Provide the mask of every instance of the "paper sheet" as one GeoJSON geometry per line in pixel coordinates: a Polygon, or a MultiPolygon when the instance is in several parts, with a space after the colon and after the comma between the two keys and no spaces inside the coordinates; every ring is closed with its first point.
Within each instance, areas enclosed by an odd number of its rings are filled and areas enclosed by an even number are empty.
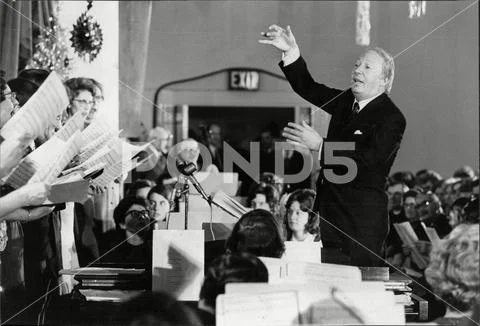
{"type": "Polygon", "coordinates": [[[305,242],[289,241],[285,241],[285,252],[282,259],[289,261],[319,262],[321,262],[321,252],[322,244],[319,242],[305,242]]]}
{"type": "Polygon", "coordinates": [[[13,134],[31,134],[35,138],[41,135],[49,125],[53,124],[57,118],[66,108],[69,103],[69,99],[65,87],[57,73],[51,72],[47,78],[29,100],[23,106],[3,127],[0,131],[0,135],[6,139],[12,138],[13,134]]]}
{"type": "Polygon", "coordinates": [[[29,183],[40,182],[45,182],[48,184],[52,184],[62,171],[79,151],[84,142],[81,132],[77,130],[64,145],[59,156],[55,157],[55,159],[52,164],[46,166],[42,166],[29,181],[29,183]]]}
{"type": "Polygon", "coordinates": [[[47,168],[52,165],[52,158],[59,157],[65,148],[66,143],[54,135],[46,142],[40,146],[24,158],[11,172],[5,182],[15,188],[18,188],[26,184],[39,170],[47,168]]]}
{"type": "Polygon", "coordinates": [[[56,132],[54,136],[66,142],[77,130],[82,130],[84,126],[84,121],[85,119],[82,112],[77,112],[76,114],[72,116],[58,132],[56,132]]]}
{"type": "Polygon", "coordinates": [[[263,326],[296,325],[300,323],[299,317],[299,298],[294,290],[289,292],[283,292],[241,296],[223,295],[217,296],[216,305],[216,326],[242,326],[246,325],[251,326],[263,326]]]}
{"type": "Polygon", "coordinates": [[[204,232],[201,230],[154,230],[153,235],[152,286],[152,291],[164,291],[174,296],[177,300],[198,301],[204,274],[204,232]]]}
{"type": "Polygon", "coordinates": [[[296,261],[298,262],[288,262],[286,265],[286,271],[285,278],[297,282],[320,281],[328,281],[335,285],[336,282],[349,281],[355,281],[360,282],[362,281],[360,268],[353,266],[321,263],[303,262],[296,261]]]}

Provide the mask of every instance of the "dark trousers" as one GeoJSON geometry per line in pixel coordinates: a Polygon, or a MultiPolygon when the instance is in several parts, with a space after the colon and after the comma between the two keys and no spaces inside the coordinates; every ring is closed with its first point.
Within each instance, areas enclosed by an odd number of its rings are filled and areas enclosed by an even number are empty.
{"type": "Polygon", "coordinates": [[[320,230],[323,244],[325,248],[338,248],[351,259],[351,264],[357,266],[384,266],[384,245],[389,229],[389,223],[387,207],[387,197],[385,192],[375,189],[324,183],[317,185],[316,208],[321,215],[320,230]]]}

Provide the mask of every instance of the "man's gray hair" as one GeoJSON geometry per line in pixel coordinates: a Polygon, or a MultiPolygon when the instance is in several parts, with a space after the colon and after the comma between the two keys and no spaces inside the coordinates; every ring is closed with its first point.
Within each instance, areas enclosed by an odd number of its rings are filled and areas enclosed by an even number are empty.
{"type": "Polygon", "coordinates": [[[394,78],[394,74],[395,66],[393,57],[386,51],[383,49],[379,47],[375,47],[368,50],[374,52],[380,56],[383,60],[382,68],[384,77],[387,81],[386,83],[385,90],[388,93],[386,94],[390,93],[392,86],[394,78]]]}

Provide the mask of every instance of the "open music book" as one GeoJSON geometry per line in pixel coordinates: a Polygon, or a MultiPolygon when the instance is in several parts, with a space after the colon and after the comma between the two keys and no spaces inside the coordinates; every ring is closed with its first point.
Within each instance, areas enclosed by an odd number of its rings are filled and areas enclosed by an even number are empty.
{"type": "Polygon", "coordinates": [[[428,264],[426,260],[420,253],[416,247],[415,244],[419,239],[412,227],[410,223],[408,221],[400,223],[394,223],[393,225],[397,232],[404,245],[405,245],[411,248],[412,258],[415,263],[418,267],[422,269],[426,268],[428,264]]]}
{"type": "Polygon", "coordinates": [[[249,209],[240,204],[240,203],[220,190],[218,190],[212,194],[212,202],[235,217],[239,219],[241,216],[249,211],[249,209]]]}
{"type": "Polygon", "coordinates": [[[377,291],[373,292],[365,289],[356,291],[342,290],[335,286],[329,285],[322,291],[280,290],[275,292],[257,293],[230,294],[218,295],[216,303],[216,325],[220,326],[251,325],[340,325],[372,324],[385,325],[401,325],[405,323],[404,310],[403,306],[395,303],[393,292],[389,291],[377,291]]]}
{"type": "Polygon", "coordinates": [[[24,158],[20,162],[17,166],[6,178],[5,182],[15,188],[18,188],[28,183],[43,182],[50,184],[54,182],[61,172],[79,151],[84,141],[81,133],[77,129],[67,141],[64,141],[54,135],[46,142],[24,158]]]}

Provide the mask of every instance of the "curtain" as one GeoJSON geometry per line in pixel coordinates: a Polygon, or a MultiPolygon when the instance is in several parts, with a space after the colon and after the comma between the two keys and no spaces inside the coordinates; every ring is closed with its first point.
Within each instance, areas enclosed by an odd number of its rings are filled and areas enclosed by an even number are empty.
{"type": "Polygon", "coordinates": [[[16,77],[18,72],[23,69],[33,54],[35,41],[40,32],[40,28],[48,26],[48,17],[52,14],[55,1],[24,1],[2,0],[0,3],[0,69],[6,71],[6,77],[9,79],[16,77]]]}
{"type": "MultiPolygon", "coordinates": [[[[122,1],[119,4],[119,15],[120,33],[119,48],[120,84],[119,100],[120,102],[120,119],[119,124],[127,136],[133,137],[137,137],[142,133],[141,120],[141,112],[144,98],[143,94],[149,38],[152,9],[152,1],[140,1],[136,2],[122,1]]],[[[151,103],[146,106],[151,107],[151,103]]]]}

